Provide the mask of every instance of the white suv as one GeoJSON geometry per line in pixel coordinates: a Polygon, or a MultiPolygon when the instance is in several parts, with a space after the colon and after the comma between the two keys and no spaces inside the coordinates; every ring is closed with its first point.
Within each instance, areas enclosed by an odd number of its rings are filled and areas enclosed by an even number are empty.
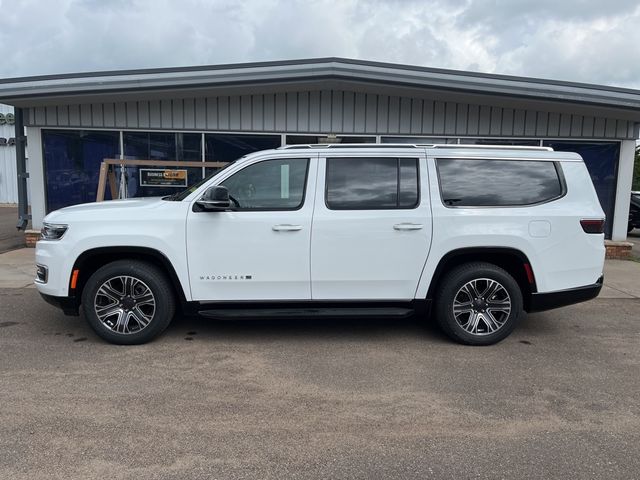
{"type": "Polygon", "coordinates": [[[439,324],[450,337],[465,344],[486,345],[502,340],[514,329],[523,314],[596,298],[602,286],[604,255],[604,214],[581,156],[545,148],[448,145],[381,145],[316,145],[294,146],[250,154],[187,190],[162,198],[140,198],[72,206],[48,214],[36,250],[37,271],[36,284],[44,299],[77,316],[80,306],[97,335],[113,343],[134,344],[151,340],[168,326],[178,306],[184,313],[217,318],[385,316],[396,317],[433,312],[439,324]]]}

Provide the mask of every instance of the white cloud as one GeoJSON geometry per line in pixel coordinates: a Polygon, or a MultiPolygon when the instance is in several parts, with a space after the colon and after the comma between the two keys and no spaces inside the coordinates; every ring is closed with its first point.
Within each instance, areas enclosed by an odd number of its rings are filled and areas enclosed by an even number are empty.
{"type": "Polygon", "coordinates": [[[614,3],[589,0],[342,0],[218,1],[196,0],[86,0],[18,1],[0,0],[0,77],[97,70],[176,66],[332,56],[338,56],[430,66],[628,86],[640,88],[640,39],[640,11],[636,0],[620,0],[614,3]]]}

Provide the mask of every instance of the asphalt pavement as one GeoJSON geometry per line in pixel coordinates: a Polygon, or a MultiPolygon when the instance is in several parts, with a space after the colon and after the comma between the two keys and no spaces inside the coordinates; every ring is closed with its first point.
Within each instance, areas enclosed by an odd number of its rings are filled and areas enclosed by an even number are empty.
{"type": "Polygon", "coordinates": [[[554,311],[529,315],[510,337],[496,346],[475,348],[450,343],[432,324],[417,320],[384,320],[222,322],[196,318],[177,318],[165,334],[150,344],[132,347],[111,346],[98,339],[81,318],[66,317],[43,302],[33,288],[0,289],[0,477],[10,479],[130,478],[141,479],[257,478],[266,479],[309,478],[495,479],[510,478],[634,479],[640,470],[640,300],[633,298],[604,298],[554,311]]]}

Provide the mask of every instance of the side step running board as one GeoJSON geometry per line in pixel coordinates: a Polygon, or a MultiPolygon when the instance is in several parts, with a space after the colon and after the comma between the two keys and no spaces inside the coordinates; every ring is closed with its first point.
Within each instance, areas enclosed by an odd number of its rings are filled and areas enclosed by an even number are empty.
{"type": "Polygon", "coordinates": [[[219,308],[199,311],[199,315],[209,318],[222,319],[226,320],[288,318],[352,318],[356,317],[371,318],[405,318],[411,316],[414,312],[412,308],[392,307],[369,307],[307,308],[296,307],[298,308],[251,308],[241,309],[235,308],[231,309],[219,308]]]}

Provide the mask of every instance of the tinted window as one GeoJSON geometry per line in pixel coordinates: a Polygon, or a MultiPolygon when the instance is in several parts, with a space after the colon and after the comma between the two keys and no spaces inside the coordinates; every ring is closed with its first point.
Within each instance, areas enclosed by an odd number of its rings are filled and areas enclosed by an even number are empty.
{"type": "Polygon", "coordinates": [[[533,204],[550,200],[562,195],[562,186],[554,163],[546,161],[529,161],[450,159],[438,159],[437,164],[443,200],[447,206],[508,206],[533,204]]]}
{"type": "MultiPolygon", "coordinates": [[[[50,130],[43,130],[42,135],[46,184],[47,206],[47,212],[71,205],[95,201],[101,162],[106,158],[119,158],[119,133],[115,131],[50,130]]],[[[104,199],[110,199],[110,190],[107,186],[104,199]]]]}
{"type": "Polygon", "coordinates": [[[331,209],[372,209],[411,208],[416,206],[418,202],[418,159],[378,158],[328,158],[327,163],[326,200],[327,206],[331,209]]]}
{"type": "Polygon", "coordinates": [[[308,159],[279,159],[260,162],[246,167],[221,183],[229,190],[229,194],[237,201],[236,210],[286,210],[299,208],[303,204],[308,164],[308,159]]]}

